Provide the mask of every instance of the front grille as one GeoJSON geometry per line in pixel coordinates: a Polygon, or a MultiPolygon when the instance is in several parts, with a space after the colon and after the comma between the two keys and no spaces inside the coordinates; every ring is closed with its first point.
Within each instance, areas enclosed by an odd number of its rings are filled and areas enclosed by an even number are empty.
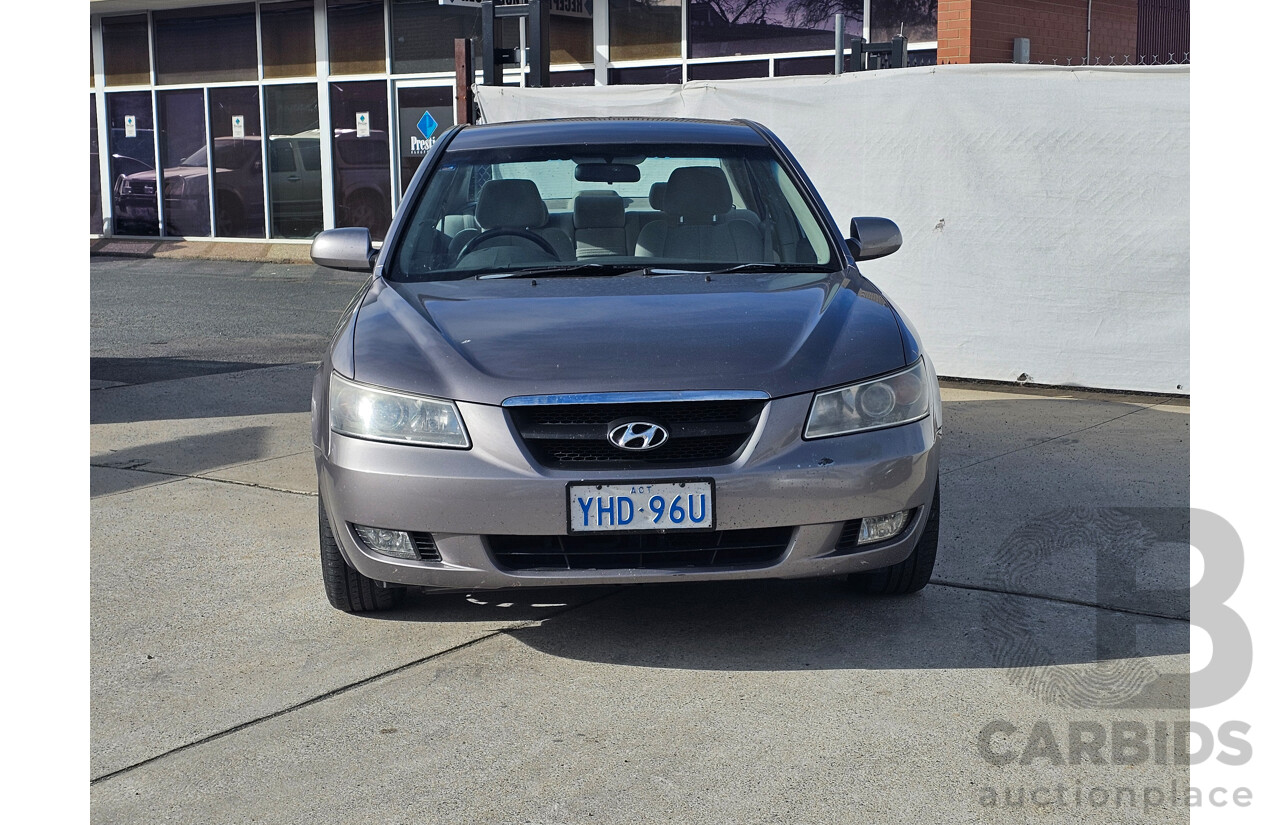
{"type": "Polygon", "coordinates": [[[859,549],[857,541],[859,536],[861,525],[861,519],[854,519],[845,522],[840,535],[835,546],[836,554],[853,552],[859,549]]]}
{"type": "Polygon", "coordinates": [[[511,408],[510,413],[516,430],[537,463],[550,468],[579,469],[593,467],[702,466],[725,464],[736,459],[754,431],[766,402],[759,400],[741,401],[698,401],[651,403],[554,405],[511,408]],[[670,438],[659,447],[644,452],[623,450],[607,440],[611,427],[636,421],[647,421],[661,425],[669,432],[670,438]]]}
{"type": "MultiPolygon", "coordinates": [[[[622,451],[606,440],[584,441],[569,439],[548,439],[538,441],[536,454],[540,463],[549,466],[588,463],[614,463],[635,460],[635,454],[622,451]]],[[[716,436],[698,440],[688,438],[686,443],[660,447],[652,451],[652,457],[642,459],[647,463],[683,463],[718,464],[733,457],[744,441],[741,436],[716,436]]]]}
{"type": "Polygon", "coordinates": [[[773,564],[782,556],[791,539],[793,527],[779,527],[728,531],[653,533],[622,535],[608,533],[587,535],[487,536],[490,551],[497,565],[509,570],[590,570],[694,568],[707,567],[764,567],[773,564]]]}
{"type": "Polygon", "coordinates": [[[421,560],[440,561],[440,555],[433,536],[431,533],[414,532],[409,532],[410,537],[421,560]]]}

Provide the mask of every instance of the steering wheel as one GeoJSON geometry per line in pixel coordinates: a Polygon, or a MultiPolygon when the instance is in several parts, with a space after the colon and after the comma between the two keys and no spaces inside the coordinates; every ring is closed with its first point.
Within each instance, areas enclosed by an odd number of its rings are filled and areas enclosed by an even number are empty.
{"type": "Polygon", "coordinates": [[[514,228],[504,228],[500,227],[483,231],[468,241],[458,252],[458,259],[460,260],[480,245],[496,237],[505,236],[514,236],[530,241],[547,253],[556,261],[560,261],[560,256],[551,243],[541,236],[529,230],[514,228]]]}

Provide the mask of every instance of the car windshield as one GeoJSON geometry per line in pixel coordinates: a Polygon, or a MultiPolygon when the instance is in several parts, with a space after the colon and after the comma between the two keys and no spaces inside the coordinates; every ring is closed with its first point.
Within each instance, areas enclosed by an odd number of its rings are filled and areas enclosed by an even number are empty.
{"type": "Polygon", "coordinates": [[[528,147],[447,152],[418,198],[384,275],[395,281],[566,275],[581,276],[758,270],[807,271],[836,269],[838,261],[817,217],[794,182],[767,147],[732,145],[594,145],[587,147],[528,147]]]}

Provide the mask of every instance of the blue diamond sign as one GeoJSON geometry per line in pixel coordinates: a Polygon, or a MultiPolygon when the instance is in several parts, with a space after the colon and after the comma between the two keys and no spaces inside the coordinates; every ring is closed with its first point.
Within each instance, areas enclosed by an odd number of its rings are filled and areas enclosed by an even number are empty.
{"type": "Polygon", "coordinates": [[[438,127],[438,123],[432,116],[429,111],[425,112],[417,123],[418,129],[425,138],[430,138],[438,127]]]}

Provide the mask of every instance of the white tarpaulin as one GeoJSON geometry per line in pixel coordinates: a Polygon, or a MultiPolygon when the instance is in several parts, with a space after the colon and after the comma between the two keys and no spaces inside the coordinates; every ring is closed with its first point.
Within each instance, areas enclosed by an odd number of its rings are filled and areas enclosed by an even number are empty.
{"type": "Polygon", "coordinates": [[[772,129],[796,155],[842,227],[855,215],[881,215],[897,221],[905,237],[902,251],[860,268],[903,308],[918,329],[941,374],[948,376],[1189,394],[1190,83],[1188,67],[1081,68],[991,65],[927,67],[816,77],[700,82],[671,86],[528,89],[479,86],[479,104],[488,122],[556,117],[643,116],[753,119],[772,129]]]}

